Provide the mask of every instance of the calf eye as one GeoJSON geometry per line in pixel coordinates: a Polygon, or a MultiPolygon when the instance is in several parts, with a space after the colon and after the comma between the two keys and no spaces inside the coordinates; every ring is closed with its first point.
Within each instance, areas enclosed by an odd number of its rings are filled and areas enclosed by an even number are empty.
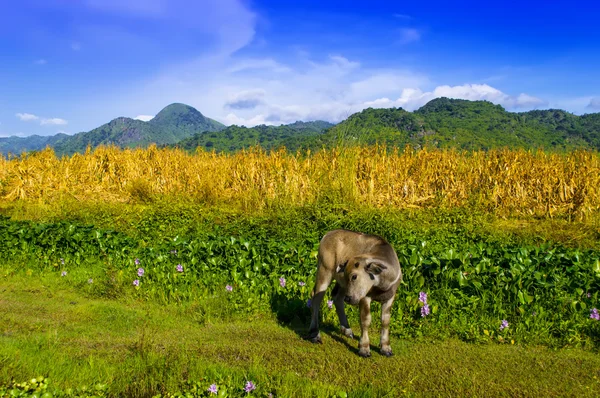
{"type": "Polygon", "coordinates": [[[357,275],[356,274],[352,276],[352,280],[356,280],[357,279],[357,275]]]}

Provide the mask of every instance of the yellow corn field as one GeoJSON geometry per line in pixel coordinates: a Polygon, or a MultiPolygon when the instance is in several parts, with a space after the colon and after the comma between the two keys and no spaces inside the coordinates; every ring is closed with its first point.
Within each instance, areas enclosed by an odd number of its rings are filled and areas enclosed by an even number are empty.
{"type": "Polygon", "coordinates": [[[68,157],[57,158],[51,149],[18,158],[7,159],[0,156],[0,196],[2,201],[36,201],[49,202],[67,197],[79,200],[121,202],[133,201],[145,197],[155,198],[166,195],[184,196],[200,202],[240,206],[245,209],[301,205],[328,201],[341,204],[380,207],[478,206],[503,214],[530,214],[550,216],[564,214],[583,217],[600,209],[600,155],[594,152],[578,151],[565,154],[552,154],[519,150],[495,150],[484,152],[462,152],[451,150],[398,151],[379,146],[340,148],[320,151],[313,154],[292,154],[281,151],[268,153],[255,149],[228,155],[199,151],[193,154],[177,149],[160,149],[152,146],[146,149],[120,149],[113,147],[100,147],[93,151],[68,157]]]}

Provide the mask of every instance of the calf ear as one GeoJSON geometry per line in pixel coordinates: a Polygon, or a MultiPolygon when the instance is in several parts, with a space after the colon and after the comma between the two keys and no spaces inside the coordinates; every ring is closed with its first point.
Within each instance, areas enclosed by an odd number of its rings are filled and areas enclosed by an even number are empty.
{"type": "Polygon", "coordinates": [[[348,262],[348,260],[342,264],[338,265],[336,268],[336,272],[341,273],[343,273],[348,262]]]}
{"type": "Polygon", "coordinates": [[[370,274],[381,274],[383,270],[387,269],[387,267],[384,263],[376,261],[372,261],[372,262],[367,263],[365,267],[366,271],[370,274]]]}

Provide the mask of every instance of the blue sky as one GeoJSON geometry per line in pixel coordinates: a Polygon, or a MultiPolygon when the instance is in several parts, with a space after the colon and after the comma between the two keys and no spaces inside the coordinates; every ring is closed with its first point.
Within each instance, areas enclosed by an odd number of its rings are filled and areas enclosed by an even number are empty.
{"type": "Polygon", "coordinates": [[[469,1],[389,2],[233,0],[23,0],[3,5],[0,15],[0,136],[40,134],[73,133],[90,130],[118,116],[150,118],[171,102],[189,103],[206,115],[227,124],[279,124],[302,120],[323,119],[336,122],[367,107],[397,107],[413,110],[438,96],[489,100],[513,111],[559,107],[578,114],[600,111],[600,6],[591,1],[499,2],[489,3],[469,1]]]}

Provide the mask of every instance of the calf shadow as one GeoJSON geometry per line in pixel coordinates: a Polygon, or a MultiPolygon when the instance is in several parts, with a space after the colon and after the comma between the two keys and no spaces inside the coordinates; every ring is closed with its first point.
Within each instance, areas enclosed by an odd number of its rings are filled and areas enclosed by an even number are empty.
{"type": "Polygon", "coordinates": [[[311,317],[311,308],[308,307],[306,302],[296,298],[289,298],[279,293],[277,293],[271,297],[271,303],[270,301],[271,310],[275,315],[278,323],[286,327],[295,332],[298,336],[303,337],[307,335],[311,317]]]}
{"type": "MultiPolygon", "coordinates": [[[[312,309],[307,306],[307,302],[296,298],[289,299],[282,294],[276,293],[271,299],[270,307],[273,313],[274,313],[279,324],[291,330],[303,340],[307,337],[311,319],[312,309]]],[[[330,322],[326,322],[319,325],[320,331],[334,340],[345,345],[351,351],[358,354],[357,339],[350,339],[341,333],[339,324],[335,324],[330,322]],[[352,346],[352,342],[357,343],[352,346]]]]}
{"type": "MultiPolygon", "coordinates": [[[[274,313],[279,324],[291,330],[298,336],[303,339],[307,337],[311,319],[312,309],[306,305],[308,303],[297,298],[289,298],[279,293],[272,296],[270,304],[272,312],[274,313]]],[[[359,350],[357,345],[359,340],[358,335],[351,339],[341,333],[339,322],[324,322],[319,325],[320,333],[328,336],[333,340],[344,345],[353,353],[358,355],[359,350]]],[[[370,345],[371,351],[381,354],[381,347],[370,345]]]]}

